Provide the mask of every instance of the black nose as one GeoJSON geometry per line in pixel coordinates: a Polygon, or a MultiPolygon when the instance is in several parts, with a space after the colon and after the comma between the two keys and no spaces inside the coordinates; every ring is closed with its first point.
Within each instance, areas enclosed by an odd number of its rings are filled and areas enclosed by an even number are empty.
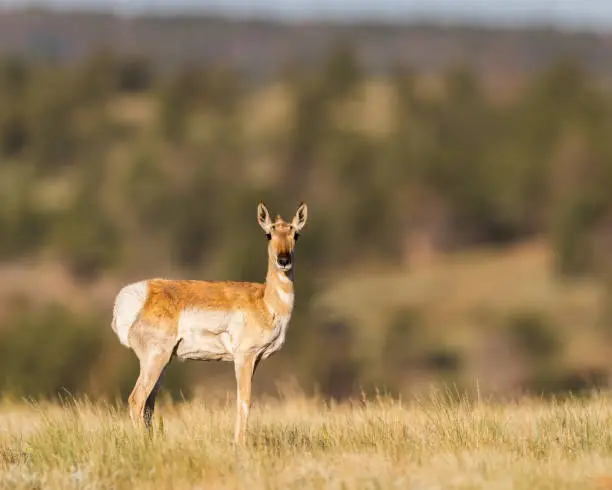
{"type": "Polygon", "coordinates": [[[279,256],[278,259],[278,264],[283,267],[284,267],[290,264],[291,260],[289,256],[279,256]]]}

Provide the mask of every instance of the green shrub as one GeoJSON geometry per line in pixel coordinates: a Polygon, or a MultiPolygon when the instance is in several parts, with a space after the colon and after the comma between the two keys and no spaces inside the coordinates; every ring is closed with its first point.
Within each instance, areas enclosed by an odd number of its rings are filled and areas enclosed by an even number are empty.
{"type": "Polygon", "coordinates": [[[551,359],[560,351],[562,343],[558,333],[548,319],[542,314],[538,312],[523,312],[512,315],[508,320],[507,329],[510,340],[526,358],[528,361],[536,363],[543,363],[551,359]]]}
{"type": "Polygon", "coordinates": [[[98,318],[77,318],[66,308],[60,305],[51,305],[39,310],[26,308],[12,315],[0,331],[0,389],[5,393],[30,397],[55,397],[60,395],[86,393],[89,381],[88,375],[99,360],[102,347],[102,335],[98,318]]]}

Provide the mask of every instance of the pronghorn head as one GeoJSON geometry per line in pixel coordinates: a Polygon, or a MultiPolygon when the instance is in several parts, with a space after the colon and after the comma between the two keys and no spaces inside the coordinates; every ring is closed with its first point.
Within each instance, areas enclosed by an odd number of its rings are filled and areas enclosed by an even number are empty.
{"type": "Polygon", "coordinates": [[[259,224],[265,232],[269,243],[268,248],[268,254],[277,268],[284,272],[288,272],[292,268],[295,245],[299,235],[307,220],[307,207],[305,203],[301,203],[291,223],[287,223],[279,215],[273,222],[264,203],[260,202],[258,206],[258,210],[257,215],[259,224]]]}

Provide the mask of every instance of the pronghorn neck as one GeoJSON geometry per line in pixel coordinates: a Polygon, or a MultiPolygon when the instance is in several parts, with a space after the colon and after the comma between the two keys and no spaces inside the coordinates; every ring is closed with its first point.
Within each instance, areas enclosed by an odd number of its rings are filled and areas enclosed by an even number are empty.
{"type": "Polygon", "coordinates": [[[293,268],[286,273],[279,270],[271,257],[268,262],[268,269],[266,279],[264,294],[264,302],[273,315],[286,315],[290,314],[293,308],[294,296],[294,283],[293,268]]]}

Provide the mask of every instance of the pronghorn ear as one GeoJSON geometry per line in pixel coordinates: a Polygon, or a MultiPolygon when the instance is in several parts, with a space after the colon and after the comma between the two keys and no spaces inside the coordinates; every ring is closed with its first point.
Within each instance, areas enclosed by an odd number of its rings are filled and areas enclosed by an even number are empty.
{"type": "Polygon", "coordinates": [[[307,220],[307,207],[305,203],[301,203],[292,222],[292,226],[294,227],[296,231],[300,232],[305,225],[307,220]]]}
{"type": "Polygon", "coordinates": [[[272,223],[269,212],[263,202],[258,203],[257,218],[260,225],[267,235],[271,232],[272,223]]]}

